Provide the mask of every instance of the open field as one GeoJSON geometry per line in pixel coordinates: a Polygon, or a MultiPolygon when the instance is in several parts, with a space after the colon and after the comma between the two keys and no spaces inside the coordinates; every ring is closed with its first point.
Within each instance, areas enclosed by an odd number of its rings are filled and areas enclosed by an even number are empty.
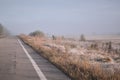
{"type": "Polygon", "coordinates": [[[36,51],[41,52],[40,56],[41,55],[48,59],[48,60],[54,64],[68,75],[73,79],[76,80],[119,80],[120,78],[120,40],[115,38],[107,38],[107,37],[100,39],[100,37],[95,39],[93,38],[90,39],[85,41],[81,41],[72,39],[65,39],[59,38],[54,40],[51,38],[45,38],[33,37],[24,35],[20,35],[20,38],[26,43],[36,50],[36,51]]]}
{"type": "Polygon", "coordinates": [[[106,35],[108,34],[104,35],[89,35],[85,37],[89,40],[120,40],[120,35],[114,35],[116,34],[112,35],[106,35]]]}

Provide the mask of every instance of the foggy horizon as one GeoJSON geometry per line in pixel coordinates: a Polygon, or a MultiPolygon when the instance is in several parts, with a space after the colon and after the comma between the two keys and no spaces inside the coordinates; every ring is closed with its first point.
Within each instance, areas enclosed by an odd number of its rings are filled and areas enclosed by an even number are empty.
{"type": "Polygon", "coordinates": [[[42,31],[47,34],[64,35],[70,35],[89,34],[120,34],[120,1],[118,0],[90,0],[92,1],[86,0],[0,0],[0,23],[4,26],[13,34],[18,34],[23,33],[27,34],[36,30],[38,30],[42,31]]]}

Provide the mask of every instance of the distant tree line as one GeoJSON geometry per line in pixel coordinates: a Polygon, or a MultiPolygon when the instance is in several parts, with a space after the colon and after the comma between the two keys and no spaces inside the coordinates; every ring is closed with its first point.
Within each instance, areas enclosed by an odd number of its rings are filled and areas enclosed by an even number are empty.
{"type": "Polygon", "coordinates": [[[4,37],[10,35],[9,31],[1,24],[0,25],[0,37],[4,37]]]}

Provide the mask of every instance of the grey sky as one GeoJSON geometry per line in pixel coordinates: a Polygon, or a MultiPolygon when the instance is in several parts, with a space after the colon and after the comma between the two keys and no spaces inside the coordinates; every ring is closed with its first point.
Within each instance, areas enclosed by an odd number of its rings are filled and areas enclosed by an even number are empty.
{"type": "Polygon", "coordinates": [[[116,33],[120,33],[120,0],[0,0],[0,23],[1,23],[8,28],[11,32],[15,34],[22,33],[28,33],[35,30],[41,30],[49,34],[56,34],[67,35],[71,34],[76,35],[83,33],[85,34],[89,34],[96,33],[101,34],[116,33]]]}

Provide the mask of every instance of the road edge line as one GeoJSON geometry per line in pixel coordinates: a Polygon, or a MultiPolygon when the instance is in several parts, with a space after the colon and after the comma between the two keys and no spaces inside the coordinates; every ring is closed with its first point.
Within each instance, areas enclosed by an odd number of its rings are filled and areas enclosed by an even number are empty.
{"type": "Polygon", "coordinates": [[[34,68],[38,75],[40,79],[41,80],[47,80],[47,79],[41,70],[33,59],[25,48],[22,44],[20,40],[18,38],[18,41],[20,45],[24,51],[31,62],[34,68]]]}

